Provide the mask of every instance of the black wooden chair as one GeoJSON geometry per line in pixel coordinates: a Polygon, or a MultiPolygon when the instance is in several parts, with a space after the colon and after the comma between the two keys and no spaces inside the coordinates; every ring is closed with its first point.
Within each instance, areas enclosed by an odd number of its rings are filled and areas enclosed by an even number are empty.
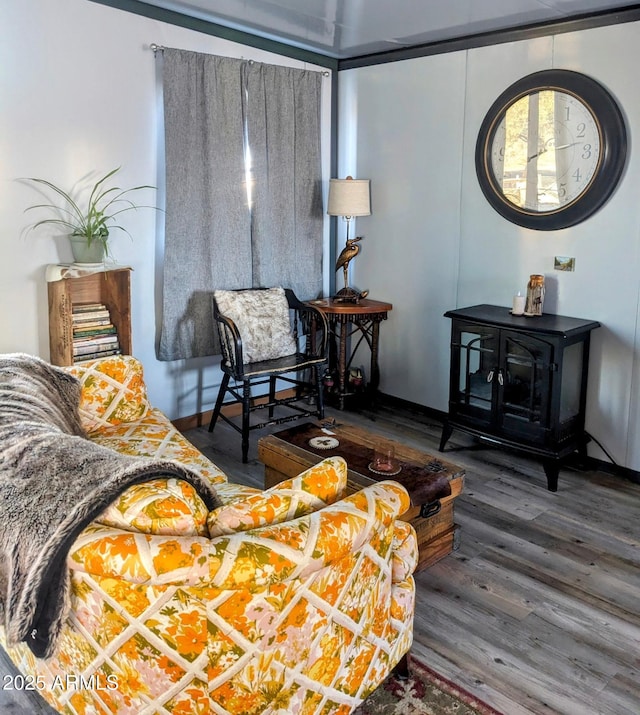
{"type": "Polygon", "coordinates": [[[310,416],[324,417],[322,374],[327,361],[328,326],[326,318],[320,310],[300,301],[290,289],[254,289],[237,291],[214,291],[213,313],[221,343],[223,376],[208,431],[212,432],[219,417],[223,419],[242,435],[242,462],[247,462],[250,431],[310,416]],[[264,341],[268,344],[274,331],[275,313],[280,313],[280,328],[288,320],[290,333],[289,354],[276,355],[267,359],[252,359],[256,355],[262,357],[253,343],[264,341]],[[221,411],[224,406],[242,404],[242,415],[240,425],[221,411]],[[295,387],[294,393],[277,398],[276,383],[278,379],[295,387]],[[252,424],[249,417],[253,411],[268,410],[268,420],[252,424]],[[282,302],[274,312],[272,303],[263,304],[262,297],[271,299],[273,291],[281,293],[274,298],[282,302]],[[269,383],[267,402],[262,394],[254,397],[254,388],[269,383]],[[275,416],[276,407],[288,407],[293,413],[275,416]],[[225,402],[228,393],[234,398],[225,402]],[[246,336],[243,343],[243,323],[246,336]],[[264,334],[256,337],[256,331],[264,334]],[[255,298],[257,306],[252,303],[255,298]]]}

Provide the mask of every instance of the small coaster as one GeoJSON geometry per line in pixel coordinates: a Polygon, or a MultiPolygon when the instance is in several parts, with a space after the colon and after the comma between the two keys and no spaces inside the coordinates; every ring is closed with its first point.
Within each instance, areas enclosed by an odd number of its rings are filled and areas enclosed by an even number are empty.
{"type": "Polygon", "coordinates": [[[386,471],[378,470],[373,467],[373,463],[369,463],[368,468],[370,471],[378,475],[385,476],[394,476],[398,474],[402,471],[402,467],[400,465],[394,470],[390,471],[386,471]]]}
{"type": "Polygon", "coordinates": [[[315,449],[324,450],[334,449],[339,446],[340,442],[337,438],[326,436],[328,437],[314,437],[309,440],[309,445],[315,448],[315,449]]]}

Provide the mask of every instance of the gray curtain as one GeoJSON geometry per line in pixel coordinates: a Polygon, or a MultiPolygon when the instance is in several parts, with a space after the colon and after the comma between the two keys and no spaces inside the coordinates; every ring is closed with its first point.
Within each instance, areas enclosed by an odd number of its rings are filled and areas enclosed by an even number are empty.
{"type": "Polygon", "coordinates": [[[166,156],[166,214],[162,325],[158,356],[162,361],[211,355],[220,353],[211,313],[212,290],[281,285],[292,288],[302,300],[318,296],[322,286],[322,213],[320,147],[320,96],[321,74],[178,50],[164,50],[163,82],[166,156]],[[253,201],[250,211],[246,192],[245,153],[249,147],[252,161],[251,185],[253,201]]]}
{"type": "Polygon", "coordinates": [[[211,295],[215,287],[231,288],[252,285],[250,215],[247,203],[244,164],[242,61],[185,51],[165,49],[163,61],[163,83],[166,167],[166,201],[162,323],[158,356],[162,361],[216,354],[219,349],[212,318],[211,295]]]}
{"type": "Polygon", "coordinates": [[[247,136],[250,149],[254,178],[252,214],[252,251],[253,283],[257,286],[281,285],[292,288],[300,299],[317,298],[322,288],[322,234],[323,218],[321,186],[320,121],[321,77],[320,73],[270,65],[247,63],[243,68],[247,91],[247,136]]]}

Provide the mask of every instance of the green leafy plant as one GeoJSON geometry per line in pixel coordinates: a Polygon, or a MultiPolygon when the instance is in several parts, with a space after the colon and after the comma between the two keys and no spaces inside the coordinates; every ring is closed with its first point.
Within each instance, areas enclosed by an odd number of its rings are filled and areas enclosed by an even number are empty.
{"type": "Polygon", "coordinates": [[[85,238],[88,246],[97,241],[103,244],[106,253],[108,253],[108,239],[110,230],[119,229],[131,236],[127,229],[119,224],[117,217],[126,212],[140,208],[158,208],[154,206],[136,205],[127,195],[141,190],[157,188],[149,185],[142,185],[123,190],[116,186],[107,187],[107,182],[121,169],[119,167],[110,171],[96,182],[92,188],[86,204],[75,200],[71,195],[51,182],[44,179],[28,177],[23,180],[48,188],[63,199],[65,205],[61,206],[52,203],[32,205],[25,210],[48,209],[55,211],[56,216],[39,220],[28,229],[33,230],[45,225],[56,225],[68,230],[72,236],[85,238]]]}

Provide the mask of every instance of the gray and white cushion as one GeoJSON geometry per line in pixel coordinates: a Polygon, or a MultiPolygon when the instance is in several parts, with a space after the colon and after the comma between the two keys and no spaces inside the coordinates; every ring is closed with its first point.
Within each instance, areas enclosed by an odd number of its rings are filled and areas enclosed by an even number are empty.
{"type": "Polygon", "coordinates": [[[243,354],[243,364],[278,358],[294,354],[297,350],[291,327],[288,304],[283,287],[277,287],[268,289],[235,291],[215,290],[214,296],[220,312],[235,323],[242,338],[243,354]]]}

